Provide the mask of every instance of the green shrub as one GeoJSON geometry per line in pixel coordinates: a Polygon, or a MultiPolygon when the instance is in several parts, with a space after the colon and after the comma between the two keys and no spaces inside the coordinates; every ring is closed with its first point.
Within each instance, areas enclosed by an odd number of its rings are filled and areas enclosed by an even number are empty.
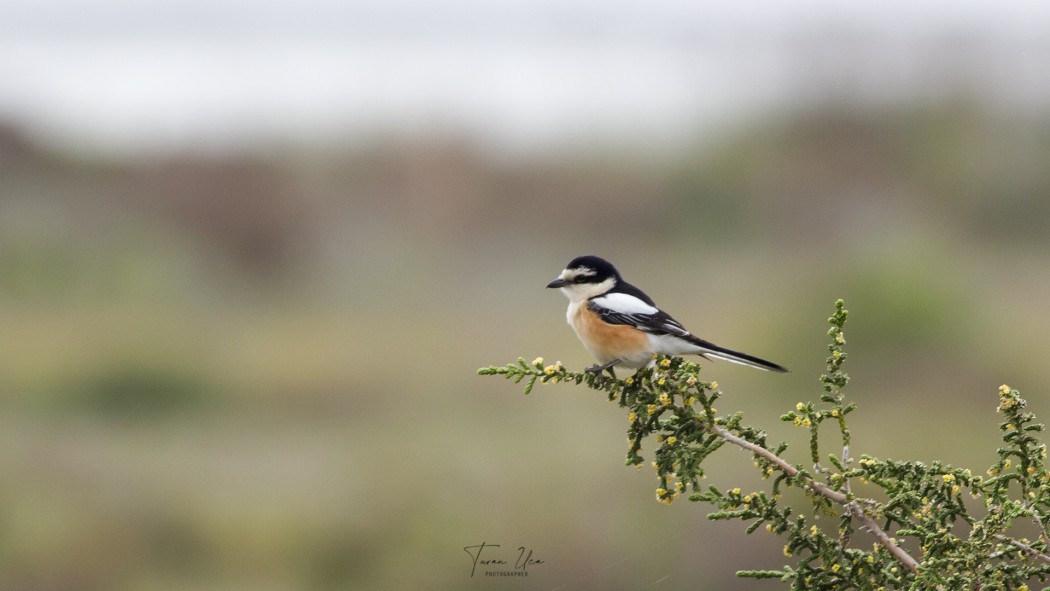
{"type": "Polygon", "coordinates": [[[820,377],[824,390],[818,401],[801,402],[779,418],[809,432],[809,454],[805,461],[789,460],[787,443],[769,444],[766,431],[743,423],[743,413],[719,414],[712,404],[721,396],[717,383],[700,380],[698,365],[676,357],[657,357],[653,365],[621,380],[586,372],[570,372],[559,363],[545,366],[542,358],[478,370],[481,375],[501,375],[525,385],[527,395],[537,383],[583,385],[605,393],[629,413],[627,465],[643,465],[642,442],[651,437],[658,443],[651,462],[661,482],[655,493],[657,501],[668,504],[681,497],[713,506],[709,519],[744,521],[748,535],[760,529],[784,538],[784,555],[793,561],[779,570],[739,570],[738,576],[779,580],[798,590],[845,590],[921,589],[1027,591],[1029,584],[1045,581],[1050,571],[1050,473],[1046,466],[1046,446],[1038,437],[1044,426],[1036,422],[1018,391],[1003,385],[998,392],[1003,447],[997,449],[998,461],[983,475],[942,463],[881,459],[864,454],[857,460],[851,456],[847,418],[857,407],[843,395],[847,383],[844,327],[848,314],[840,299],[830,320],[827,372],[820,377]],[[768,486],[755,492],[701,486],[706,458],[727,444],[747,450],[768,486]],[[818,436],[821,427],[836,429],[841,447],[824,456],[818,436]],[[783,500],[782,491],[790,488],[801,490],[809,504],[797,508],[783,500]],[[834,516],[838,521],[837,532],[826,532],[815,523],[815,516],[834,516]],[[876,543],[864,546],[855,533],[869,531],[876,543]],[[1024,526],[1035,533],[1034,540],[1017,535],[1024,526]],[[860,495],[854,489],[879,490],[878,495],[860,495]]]}

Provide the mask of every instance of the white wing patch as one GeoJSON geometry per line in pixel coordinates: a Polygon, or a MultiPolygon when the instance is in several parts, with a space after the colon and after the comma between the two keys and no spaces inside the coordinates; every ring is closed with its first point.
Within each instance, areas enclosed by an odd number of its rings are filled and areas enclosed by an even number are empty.
{"type": "Polygon", "coordinates": [[[681,337],[691,336],[691,333],[675,320],[669,316],[665,316],[659,326],[663,330],[673,335],[681,337]]]}
{"type": "Polygon", "coordinates": [[[623,293],[614,292],[598,297],[592,299],[592,301],[599,306],[613,312],[632,315],[652,315],[657,314],[659,310],[634,296],[623,293]]]}

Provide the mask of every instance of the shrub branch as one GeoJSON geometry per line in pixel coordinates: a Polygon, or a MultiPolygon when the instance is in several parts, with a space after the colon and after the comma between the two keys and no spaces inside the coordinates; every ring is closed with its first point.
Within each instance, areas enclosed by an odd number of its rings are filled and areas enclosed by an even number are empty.
{"type": "MultiPolygon", "coordinates": [[[[875,537],[896,559],[914,573],[918,570],[919,563],[898,545],[893,540],[861,506],[857,500],[851,499],[848,495],[830,488],[825,484],[815,480],[804,478],[808,483],[808,488],[814,492],[846,508],[849,515],[860,520],[864,525],[875,537]]],[[[784,473],[791,477],[799,477],[799,471],[794,467],[768,449],[739,438],[720,426],[714,425],[709,428],[728,442],[747,450],[777,466],[784,473]]],[[[865,499],[864,504],[876,504],[873,500],[865,499]]]]}
{"type": "Polygon", "coordinates": [[[942,463],[881,459],[865,454],[855,461],[850,455],[851,434],[846,418],[857,406],[845,398],[844,389],[850,377],[842,370],[846,358],[844,328],[848,315],[840,299],[830,319],[827,371],[819,377],[823,389],[816,401],[799,402],[779,418],[808,432],[810,471],[786,459],[787,443],[769,444],[765,431],[743,423],[743,413],[719,414],[714,405],[721,395],[717,382],[699,379],[700,366],[677,357],[657,357],[651,366],[623,379],[567,370],[558,362],[547,366],[542,358],[478,369],[480,375],[500,375],[524,385],[526,395],[538,384],[569,383],[600,391],[628,412],[626,465],[643,467],[643,443],[653,437],[657,443],[650,462],[657,474],[656,500],[668,505],[687,492],[688,500],[712,505],[708,519],[744,521],[748,535],[761,527],[785,539],[784,556],[795,560],[782,568],[738,571],[742,577],[780,580],[798,590],[838,590],[935,589],[1027,591],[1029,583],[1050,578],[1050,537],[1046,515],[1050,515],[1050,471],[1046,469],[1047,446],[1038,438],[1043,429],[1018,391],[1004,385],[997,392],[1002,444],[986,477],[942,463]],[[705,477],[704,461],[727,443],[751,452],[755,467],[770,484],[762,490],[745,493],[738,487],[725,490],[700,484],[705,477]],[[818,435],[822,427],[837,429],[842,448],[822,457],[818,435]],[[780,491],[793,487],[805,491],[809,508],[784,504],[780,491]],[[858,526],[876,539],[870,549],[860,548],[852,535],[858,526]],[[837,533],[825,532],[814,519],[821,515],[838,516],[837,533]],[[1018,530],[1033,523],[1039,532],[1034,541],[1018,535],[1018,530]],[[963,503],[963,492],[984,501],[983,508],[973,509],[963,503]],[[919,552],[905,550],[900,540],[909,538],[919,552]]]}

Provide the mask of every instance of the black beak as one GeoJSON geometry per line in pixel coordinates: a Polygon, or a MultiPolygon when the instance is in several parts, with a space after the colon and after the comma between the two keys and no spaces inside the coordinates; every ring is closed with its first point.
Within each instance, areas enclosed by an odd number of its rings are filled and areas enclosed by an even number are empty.
{"type": "Polygon", "coordinates": [[[560,288],[570,283],[566,280],[560,277],[547,284],[546,288],[560,288]]]}

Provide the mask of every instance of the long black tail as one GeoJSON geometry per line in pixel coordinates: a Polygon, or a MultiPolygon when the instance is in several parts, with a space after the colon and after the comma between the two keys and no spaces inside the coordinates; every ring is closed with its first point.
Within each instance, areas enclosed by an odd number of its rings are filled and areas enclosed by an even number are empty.
{"type": "Polygon", "coordinates": [[[702,356],[719,359],[748,366],[767,371],[772,371],[784,373],[790,370],[778,364],[749,354],[736,351],[725,348],[691,335],[690,341],[704,349],[702,356]]]}

